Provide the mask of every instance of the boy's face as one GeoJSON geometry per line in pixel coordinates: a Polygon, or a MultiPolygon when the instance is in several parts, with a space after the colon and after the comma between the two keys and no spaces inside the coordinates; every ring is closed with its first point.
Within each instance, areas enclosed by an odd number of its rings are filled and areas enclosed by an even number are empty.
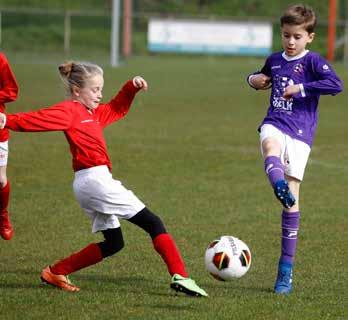
{"type": "Polygon", "coordinates": [[[286,55],[291,57],[296,56],[302,53],[306,48],[307,44],[312,42],[314,38],[315,33],[308,33],[305,29],[303,25],[294,25],[284,24],[281,28],[281,35],[282,45],[286,55]]]}

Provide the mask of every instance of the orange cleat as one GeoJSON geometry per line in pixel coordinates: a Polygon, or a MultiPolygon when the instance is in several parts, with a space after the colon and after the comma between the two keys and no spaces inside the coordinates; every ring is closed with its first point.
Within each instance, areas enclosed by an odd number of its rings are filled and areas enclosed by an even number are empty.
{"type": "Polygon", "coordinates": [[[63,275],[57,275],[51,272],[50,266],[46,266],[48,267],[44,268],[41,274],[41,280],[46,283],[50,285],[54,286],[66,291],[73,292],[77,292],[81,289],[71,283],[67,276],[63,275]]]}
{"type": "Polygon", "coordinates": [[[10,221],[9,216],[7,211],[2,211],[4,212],[0,212],[0,236],[5,240],[9,240],[13,237],[14,233],[14,231],[10,221]]]}

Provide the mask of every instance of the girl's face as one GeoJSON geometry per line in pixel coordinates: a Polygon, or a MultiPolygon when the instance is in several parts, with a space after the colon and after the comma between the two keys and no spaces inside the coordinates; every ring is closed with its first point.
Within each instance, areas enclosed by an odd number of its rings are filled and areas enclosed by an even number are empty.
{"type": "Polygon", "coordinates": [[[305,29],[303,25],[294,25],[284,24],[281,28],[281,35],[282,45],[285,52],[287,56],[292,57],[296,56],[302,53],[306,49],[306,45],[312,42],[314,38],[315,33],[308,33],[305,29]]]}
{"type": "Polygon", "coordinates": [[[93,109],[97,108],[102,98],[102,93],[104,82],[103,76],[99,74],[96,75],[87,80],[86,85],[86,86],[82,88],[74,87],[72,96],[74,100],[76,100],[80,102],[84,105],[89,109],[93,109]]]}

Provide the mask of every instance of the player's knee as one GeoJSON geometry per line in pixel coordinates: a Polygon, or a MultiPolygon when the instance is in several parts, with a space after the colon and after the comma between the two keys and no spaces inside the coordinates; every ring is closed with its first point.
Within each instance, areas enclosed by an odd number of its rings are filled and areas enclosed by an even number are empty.
{"type": "Polygon", "coordinates": [[[151,237],[153,239],[159,235],[159,234],[166,233],[166,230],[164,225],[161,219],[156,215],[146,208],[145,208],[135,215],[135,216],[128,220],[129,221],[138,226],[147,232],[151,237]]]}
{"type": "Polygon", "coordinates": [[[122,238],[121,242],[119,239],[117,242],[111,242],[104,240],[106,241],[101,242],[98,244],[101,250],[103,258],[105,258],[113,255],[120,251],[124,246],[124,242],[122,238]]]}
{"type": "Polygon", "coordinates": [[[2,188],[6,186],[7,182],[7,178],[6,171],[4,172],[3,173],[0,169],[0,188],[2,188]]]}
{"type": "Polygon", "coordinates": [[[266,138],[262,143],[262,147],[263,153],[265,157],[272,156],[280,156],[281,152],[281,148],[279,142],[276,140],[272,138],[266,138]]]}
{"type": "Polygon", "coordinates": [[[115,242],[108,243],[109,255],[109,256],[113,255],[122,250],[124,246],[124,242],[123,237],[122,239],[118,239],[118,240],[119,241],[115,242]]]}
{"type": "Polygon", "coordinates": [[[100,249],[104,258],[111,256],[115,254],[121,250],[124,246],[124,242],[122,233],[120,228],[115,228],[117,229],[110,229],[103,231],[102,232],[104,236],[105,240],[102,242],[98,243],[100,249]]]}

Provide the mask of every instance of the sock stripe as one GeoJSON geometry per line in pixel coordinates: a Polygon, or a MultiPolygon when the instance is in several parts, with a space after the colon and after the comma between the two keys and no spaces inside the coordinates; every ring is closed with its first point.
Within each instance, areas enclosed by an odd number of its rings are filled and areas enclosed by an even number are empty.
{"type": "Polygon", "coordinates": [[[272,168],[271,168],[267,170],[266,171],[267,174],[269,174],[276,170],[278,170],[282,172],[284,171],[280,168],[274,167],[272,168]]]}

